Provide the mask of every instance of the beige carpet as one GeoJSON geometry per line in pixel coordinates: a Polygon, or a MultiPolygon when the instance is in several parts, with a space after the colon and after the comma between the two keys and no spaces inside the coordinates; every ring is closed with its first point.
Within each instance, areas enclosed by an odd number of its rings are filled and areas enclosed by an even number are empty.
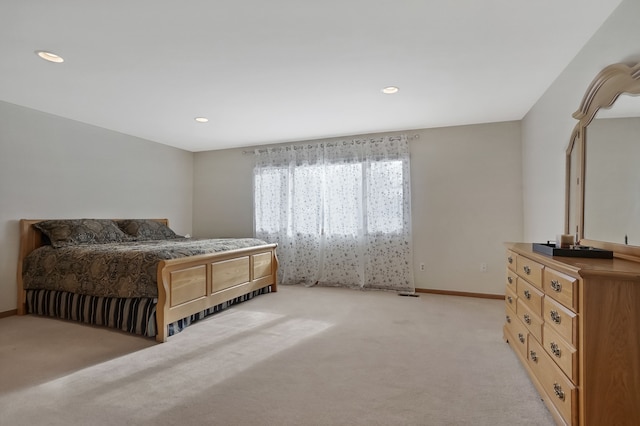
{"type": "Polygon", "coordinates": [[[333,288],[282,287],[278,293],[260,296],[196,324],[161,345],[147,339],[108,330],[34,316],[0,318],[0,425],[444,425],[554,425],[553,421],[511,350],[502,340],[504,301],[424,294],[420,298],[398,296],[388,292],[367,292],[333,288]]]}

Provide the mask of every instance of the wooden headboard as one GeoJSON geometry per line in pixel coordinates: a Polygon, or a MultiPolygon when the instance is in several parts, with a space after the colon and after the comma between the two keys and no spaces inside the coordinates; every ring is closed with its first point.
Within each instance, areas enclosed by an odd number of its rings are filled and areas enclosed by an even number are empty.
{"type": "MultiPolygon", "coordinates": [[[[24,315],[26,312],[26,305],[25,292],[23,286],[22,275],[23,261],[26,256],[34,250],[46,244],[41,231],[32,225],[49,219],[21,219],[19,223],[20,231],[20,244],[18,264],[17,275],[17,311],[18,315],[24,315]]],[[[167,227],[169,224],[168,219],[149,219],[165,224],[167,227]]],[[[112,219],[116,221],[121,219],[112,219]]]]}

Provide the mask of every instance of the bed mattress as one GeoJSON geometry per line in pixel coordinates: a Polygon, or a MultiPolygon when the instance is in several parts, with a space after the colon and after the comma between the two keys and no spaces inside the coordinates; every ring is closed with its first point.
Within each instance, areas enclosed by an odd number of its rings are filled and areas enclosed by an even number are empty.
{"type": "Polygon", "coordinates": [[[158,296],[157,283],[157,268],[159,261],[265,245],[265,241],[253,238],[231,239],[203,239],[179,238],[178,239],[94,244],[85,244],[63,247],[44,246],[32,251],[23,261],[23,284],[25,290],[53,290],[85,295],[105,297],[134,298],[135,297],[154,298],[158,296]]]}

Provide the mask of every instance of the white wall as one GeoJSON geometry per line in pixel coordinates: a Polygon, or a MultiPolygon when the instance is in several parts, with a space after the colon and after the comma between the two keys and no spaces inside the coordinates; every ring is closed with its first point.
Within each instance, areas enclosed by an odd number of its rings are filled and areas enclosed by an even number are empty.
{"type": "MultiPolygon", "coordinates": [[[[411,141],[412,208],[415,281],[417,288],[492,294],[504,294],[504,241],[522,241],[522,205],[520,124],[516,122],[503,123],[411,131],[405,133],[420,137],[411,141]],[[486,263],[488,268],[486,274],[480,271],[480,263],[486,263]],[[420,263],[425,263],[425,272],[419,269],[420,263]]],[[[243,148],[195,153],[194,172],[194,235],[200,237],[226,236],[233,237],[253,235],[252,177],[253,155],[243,155],[243,148]]],[[[366,135],[376,137],[384,134],[366,135]]]]}
{"type": "Polygon", "coordinates": [[[83,218],[163,217],[170,219],[170,226],[179,233],[190,233],[192,228],[193,184],[193,154],[185,151],[7,103],[0,103],[0,313],[16,309],[16,270],[19,244],[18,221],[22,218],[83,218]]]}
{"type": "Polygon", "coordinates": [[[522,241],[522,194],[520,124],[516,122],[501,123],[421,130],[419,140],[411,143],[412,191],[412,209],[415,285],[420,288],[477,293],[504,294],[505,254],[504,241],[522,241]],[[480,272],[481,263],[487,263],[487,273],[480,272]],[[420,263],[425,263],[425,271],[419,271],[420,263]]]}
{"type": "Polygon", "coordinates": [[[587,88],[590,83],[600,70],[610,64],[619,62],[634,63],[640,62],[640,26],[637,21],[640,16],[640,0],[624,0],[603,25],[593,36],[522,121],[524,208],[524,236],[526,241],[540,242],[555,238],[556,234],[561,233],[564,227],[565,153],[571,132],[577,122],[571,115],[577,110],[587,88]]]}
{"type": "Polygon", "coordinates": [[[195,153],[194,164],[194,198],[193,221],[193,236],[202,238],[215,237],[240,237],[253,236],[253,155],[243,155],[244,150],[251,150],[251,148],[208,151],[195,153]]]}

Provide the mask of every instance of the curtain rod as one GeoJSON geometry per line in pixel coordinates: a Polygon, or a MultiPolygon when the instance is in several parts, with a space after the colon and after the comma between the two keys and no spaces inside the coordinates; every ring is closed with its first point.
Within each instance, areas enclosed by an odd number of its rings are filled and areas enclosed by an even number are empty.
{"type": "MultiPolygon", "coordinates": [[[[380,137],[382,138],[359,138],[351,139],[337,140],[330,142],[317,142],[309,143],[310,146],[317,145],[321,145],[325,143],[332,144],[342,142],[365,141],[369,142],[377,139],[381,139],[385,137],[380,137]]],[[[274,148],[279,149],[298,146],[303,146],[306,144],[302,142],[298,142],[287,145],[283,145],[274,147],[274,148]]],[[[407,140],[415,140],[420,139],[420,134],[415,134],[407,136],[407,140]]],[[[244,155],[250,154],[254,154],[256,150],[245,150],[241,152],[244,155]]],[[[392,135],[386,137],[393,138],[398,138],[402,135],[392,135]]],[[[255,148],[262,152],[266,152],[267,148],[255,148]]]]}

